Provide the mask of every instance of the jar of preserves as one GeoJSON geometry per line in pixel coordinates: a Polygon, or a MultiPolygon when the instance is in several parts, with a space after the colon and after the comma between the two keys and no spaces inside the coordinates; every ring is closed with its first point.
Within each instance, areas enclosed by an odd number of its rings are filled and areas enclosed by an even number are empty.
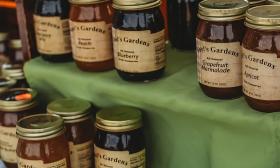
{"type": "Polygon", "coordinates": [[[280,80],[280,61],[279,57],[280,49],[280,14],[279,16],[280,6],[278,5],[266,5],[252,8],[247,11],[245,25],[247,26],[247,30],[243,42],[243,61],[242,59],[243,65],[243,92],[245,96],[246,100],[251,107],[257,110],[265,112],[274,112],[280,110],[280,86],[278,82],[276,82],[280,80]]]}
{"type": "Polygon", "coordinates": [[[4,162],[7,168],[17,168],[17,164],[16,149],[18,139],[16,136],[16,125],[17,121],[26,116],[32,115],[38,113],[37,106],[36,98],[37,92],[31,89],[25,89],[20,88],[16,89],[12,89],[4,92],[0,94],[0,143],[1,141],[0,148],[0,154],[1,158],[4,162]]]}
{"type": "Polygon", "coordinates": [[[115,10],[113,20],[113,40],[115,64],[116,69],[121,78],[130,81],[148,81],[157,79],[163,76],[166,63],[166,56],[165,49],[166,51],[165,38],[165,27],[164,20],[160,8],[160,0],[137,0],[133,1],[129,0],[113,0],[113,7],[115,10]]]}
{"type": "Polygon", "coordinates": [[[6,32],[0,32],[0,65],[7,63],[9,63],[9,59],[7,53],[8,49],[7,45],[8,33],[6,32]]]}
{"type": "Polygon", "coordinates": [[[34,18],[35,33],[38,51],[42,56],[45,60],[53,62],[59,62],[70,61],[72,58],[70,31],[68,19],[69,11],[69,5],[68,1],[64,0],[65,1],[59,0],[37,0],[35,5],[34,18]]]}
{"type": "Polygon", "coordinates": [[[250,7],[252,7],[264,5],[266,4],[267,0],[248,0],[249,6],[250,7]]]}
{"type": "Polygon", "coordinates": [[[23,66],[24,62],[24,58],[22,48],[22,41],[19,39],[11,39],[9,42],[9,56],[12,64],[22,64],[23,66]]]}
{"type": "Polygon", "coordinates": [[[67,142],[63,120],[62,118],[56,115],[46,114],[39,114],[27,117],[26,117],[17,122],[17,126],[16,133],[19,138],[16,153],[17,153],[18,165],[19,168],[34,168],[32,167],[41,168],[71,168],[67,142]]]}
{"type": "Polygon", "coordinates": [[[16,84],[12,87],[15,88],[29,88],[29,85],[25,77],[23,70],[23,65],[19,64],[13,64],[15,65],[9,64],[4,64],[2,67],[2,74],[4,77],[8,77],[12,79],[16,80],[16,84]]]}
{"type": "Polygon", "coordinates": [[[60,99],[52,102],[48,105],[47,109],[48,113],[52,114],[56,114],[60,116],[64,119],[66,130],[66,136],[68,141],[71,165],[74,168],[94,168],[94,142],[93,144],[94,136],[94,126],[93,117],[91,113],[91,104],[88,102],[80,99],[74,98],[69,98],[65,99],[60,99]]]}
{"type": "Polygon", "coordinates": [[[113,14],[111,2],[110,0],[71,0],[70,17],[70,26],[72,43],[73,55],[75,61],[77,65],[81,70],[88,71],[103,71],[110,70],[114,68],[113,54],[112,33],[112,16],[113,14]]]}
{"type": "Polygon", "coordinates": [[[104,167],[116,168],[125,167],[130,168],[134,167],[138,167],[145,168],[146,164],[144,136],[142,125],[142,118],[140,110],[129,107],[120,106],[120,107],[107,108],[100,111],[96,114],[96,124],[95,147],[94,146],[95,154],[95,164],[97,168],[104,167]]]}
{"type": "Polygon", "coordinates": [[[241,43],[245,32],[244,19],[245,13],[249,4],[242,0],[234,0],[230,1],[226,0],[204,0],[199,5],[199,13],[198,15],[200,19],[196,35],[197,51],[197,63],[198,81],[203,92],[210,97],[220,99],[230,99],[240,97],[242,94],[242,69],[241,71],[242,64],[241,43]]]}

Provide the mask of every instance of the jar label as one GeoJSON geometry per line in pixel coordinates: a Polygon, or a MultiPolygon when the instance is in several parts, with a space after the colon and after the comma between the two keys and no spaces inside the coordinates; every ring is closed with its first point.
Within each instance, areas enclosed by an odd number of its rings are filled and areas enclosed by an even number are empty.
{"type": "Polygon", "coordinates": [[[89,141],[87,142],[82,144],[74,145],[74,143],[73,142],[69,142],[70,153],[71,165],[74,168],[91,168],[93,164],[93,155],[94,157],[93,149],[94,151],[93,141],[89,141]]]}
{"type": "Polygon", "coordinates": [[[127,151],[111,151],[100,148],[95,145],[94,149],[95,153],[95,164],[96,168],[109,168],[107,167],[114,168],[145,168],[145,149],[139,152],[132,154],[131,154],[127,151]]]}
{"type": "Polygon", "coordinates": [[[70,31],[68,19],[63,20],[62,21],[60,17],[46,17],[35,15],[34,14],[35,34],[36,34],[37,48],[40,53],[47,54],[52,54],[54,55],[71,53],[71,50],[70,31]]]}
{"type": "Polygon", "coordinates": [[[0,126],[0,155],[2,160],[9,163],[17,163],[17,158],[16,151],[18,140],[17,136],[16,135],[16,128],[14,127],[8,127],[0,126]]]}
{"type": "Polygon", "coordinates": [[[29,160],[21,158],[18,158],[18,168],[68,168],[66,159],[63,159],[55,162],[49,163],[45,163],[41,160],[29,160]]]}
{"type": "Polygon", "coordinates": [[[107,24],[103,21],[99,22],[78,22],[70,21],[71,39],[72,43],[73,55],[74,59],[79,61],[86,62],[99,62],[108,60],[113,59],[112,33],[112,26],[111,24],[107,24]]]}
{"type": "Polygon", "coordinates": [[[255,99],[271,101],[276,100],[280,100],[280,86],[278,82],[280,79],[280,58],[277,58],[277,54],[273,53],[264,53],[256,52],[243,48],[243,85],[243,90],[244,94],[255,99]]]}
{"type": "Polygon", "coordinates": [[[150,30],[140,31],[126,31],[113,28],[113,41],[114,47],[115,67],[120,70],[125,72],[136,73],[142,73],[154,71],[161,69],[165,67],[166,61],[166,53],[165,35],[164,30],[152,34],[150,30]]]}
{"type": "Polygon", "coordinates": [[[222,88],[226,88],[237,87],[242,85],[242,72],[241,68],[242,64],[242,58],[240,42],[219,43],[209,42],[203,41],[197,38],[196,40],[197,46],[197,65],[198,79],[201,84],[211,87],[222,88]]]}

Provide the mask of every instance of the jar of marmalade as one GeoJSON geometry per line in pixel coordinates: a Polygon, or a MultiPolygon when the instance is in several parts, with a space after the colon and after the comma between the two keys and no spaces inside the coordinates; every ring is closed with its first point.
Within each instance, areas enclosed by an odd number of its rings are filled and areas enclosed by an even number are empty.
{"type": "Polygon", "coordinates": [[[91,113],[91,104],[88,102],[80,99],[72,98],[68,98],[66,99],[62,99],[54,101],[48,105],[47,109],[48,113],[52,114],[56,114],[60,116],[64,119],[66,130],[66,135],[69,145],[71,166],[74,168],[94,168],[94,142],[93,144],[94,136],[94,126],[93,117],[91,113]]]}
{"type": "Polygon", "coordinates": [[[244,21],[245,12],[249,4],[242,0],[234,0],[230,1],[226,0],[204,0],[199,5],[199,13],[198,15],[200,19],[196,35],[197,51],[197,64],[198,80],[201,88],[206,95],[213,98],[222,99],[230,99],[240,97],[242,94],[242,76],[241,69],[242,65],[241,62],[242,58],[241,49],[241,43],[245,32],[244,21]]]}
{"type": "Polygon", "coordinates": [[[23,70],[23,65],[19,64],[13,64],[15,65],[9,64],[4,64],[2,67],[2,74],[4,77],[8,77],[12,79],[16,80],[16,84],[12,87],[15,88],[28,88],[29,86],[29,85],[26,80],[23,70]]]}
{"type": "Polygon", "coordinates": [[[37,45],[38,52],[41,54],[44,59],[49,61],[56,62],[61,62],[68,61],[72,59],[71,49],[70,30],[68,21],[69,9],[69,5],[68,1],[64,0],[37,0],[35,6],[34,17],[35,33],[37,45]]]}
{"type": "Polygon", "coordinates": [[[111,0],[71,0],[70,17],[70,26],[72,43],[73,55],[75,61],[77,65],[81,70],[88,71],[103,71],[110,70],[114,68],[113,54],[112,35],[112,17],[113,13],[111,4],[111,0]]]}
{"type": "Polygon", "coordinates": [[[117,107],[107,108],[102,110],[97,113],[96,118],[96,124],[95,147],[95,164],[97,168],[106,167],[114,168],[127,167],[127,168],[138,167],[145,168],[146,164],[144,136],[142,125],[142,119],[140,110],[129,107],[124,107],[117,107]]]}
{"type": "Polygon", "coordinates": [[[16,89],[12,89],[4,92],[0,94],[0,150],[0,154],[1,158],[4,162],[7,168],[17,168],[17,163],[16,150],[18,138],[16,136],[16,125],[17,121],[26,116],[32,115],[38,113],[36,99],[37,94],[34,90],[30,89],[25,89],[20,88],[16,89]]]}
{"type": "Polygon", "coordinates": [[[19,138],[16,153],[17,153],[18,165],[19,168],[71,168],[70,163],[69,152],[67,140],[65,134],[65,130],[63,120],[62,118],[56,115],[44,114],[40,114],[23,118],[17,123],[17,127],[16,132],[19,138]]]}
{"type": "Polygon", "coordinates": [[[118,73],[123,80],[134,81],[148,81],[158,79],[163,75],[166,64],[166,56],[165,49],[166,51],[165,38],[165,28],[164,19],[160,9],[160,0],[137,0],[133,1],[129,0],[113,0],[113,7],[115,10],[113,20],[113,40],[115,64],[118,73]]]}
{"type": "Polygon", "coordinates": [[[24,62],[24,58],[22,48],[22,41],[19,39],[13,39],[9,41],[9,53],[10,59],[12,64],[22,64],[23,66],[24,62]]]}
{"type": "Polygon", "coordinates": [[[7,55],[8,47],[7,48],[7,43],[8,33],[4,32],[0,32],[0,65],[7,63],[9,63],[9,59],[7,55]]]}
{"type": "Polygon", "coordinates": [[[280,85],[278,82],[280,79],[280,45],[280,17],[279,13],[280,9],[280,5],[266,5],[252,8],[247,11],[245,25],[248,27],[243,41],[243,88],[243,92],[245,96],[246,100],[251,107],[257,110],[265,112],[274,112],[280,110],[280,85]]]}

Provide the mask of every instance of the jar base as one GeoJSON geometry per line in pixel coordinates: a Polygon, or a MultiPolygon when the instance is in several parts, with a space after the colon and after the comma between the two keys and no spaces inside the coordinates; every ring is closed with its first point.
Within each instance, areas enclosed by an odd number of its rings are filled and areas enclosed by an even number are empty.
{"type": "Polygon", "coordinates": [[[130,73],[118,70],[117,71],[119,75],[123,80],[135,82],[148,82],[156,80],[160,78],[164,75],[165,68],[162,68],[162,69],[155,71],[143,73],[130,73]]]}
{"type": "Polygon", "coordinates": [[[114,60],[112,59],[110,60],[99,62],[83,62],[75,60],[77,66],[81,71],[90,72],[102,72],[112,70],[114,69],[114,60]]]}
{"type": "Polygon", "coordinates": [[[227,88],[219,88],[211,87],[204,85],[200,83],[200,87],[206,96],[216,99],[220,99],[224,100],[235,99],[240,98],[242,95],[242,88],[241,86],[237,87],[227,88]]]}
{"type": "Polygon", "coordinates": [[[69,62],[73,61],[72,54],[70,53],[71,54],[56,55],[49,55],[41,54],[42,58],[47,61],[49,62],[60,63],[65,62],[69,62]]]}
{"type": "Polygon", "coordinates": [[[250,107],[258,111],[263,112],[269,113],[276,112],[280,111],[280,101],[268,101],[256,99],[249,97],[245,95],[244,96],[246,101],[250,107]]]}
{"type": "Polygon", "coordinates": [[[3,161],[4,165],[8,168],[18,168],[18,165],[15,163],[10,163],[3,161]]]}

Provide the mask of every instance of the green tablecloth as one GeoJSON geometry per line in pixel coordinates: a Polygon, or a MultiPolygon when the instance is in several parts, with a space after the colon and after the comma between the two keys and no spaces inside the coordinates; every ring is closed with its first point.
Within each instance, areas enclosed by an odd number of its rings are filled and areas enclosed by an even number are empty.
{"type": "Polygon", "coordinates": [[[214,100],[203,95],[198,85],[196,77],[196,67],[195,54],[192,52],[180,52],[168,49],[168,66],[165,77],[160,80],[149,83],[132,83],[126,82],[120,79],[115,71],[100,73],[87,73],[79,71],[76,67],[74,63],[52,64],[44,61],[40,58],[35,59],[26,64],[25,69],[26,76],[31,86],[39,91],[41,100],[46,102],[59,97],[79,97],[90,101],[101,107],[116,105],[128,105],[144,109],[145,126],[149,168],[280,168],[280,114],[276,113],[272,114],[266,114],[255,111],[249,108],[243,98],[226,101],[214,100]]]}

